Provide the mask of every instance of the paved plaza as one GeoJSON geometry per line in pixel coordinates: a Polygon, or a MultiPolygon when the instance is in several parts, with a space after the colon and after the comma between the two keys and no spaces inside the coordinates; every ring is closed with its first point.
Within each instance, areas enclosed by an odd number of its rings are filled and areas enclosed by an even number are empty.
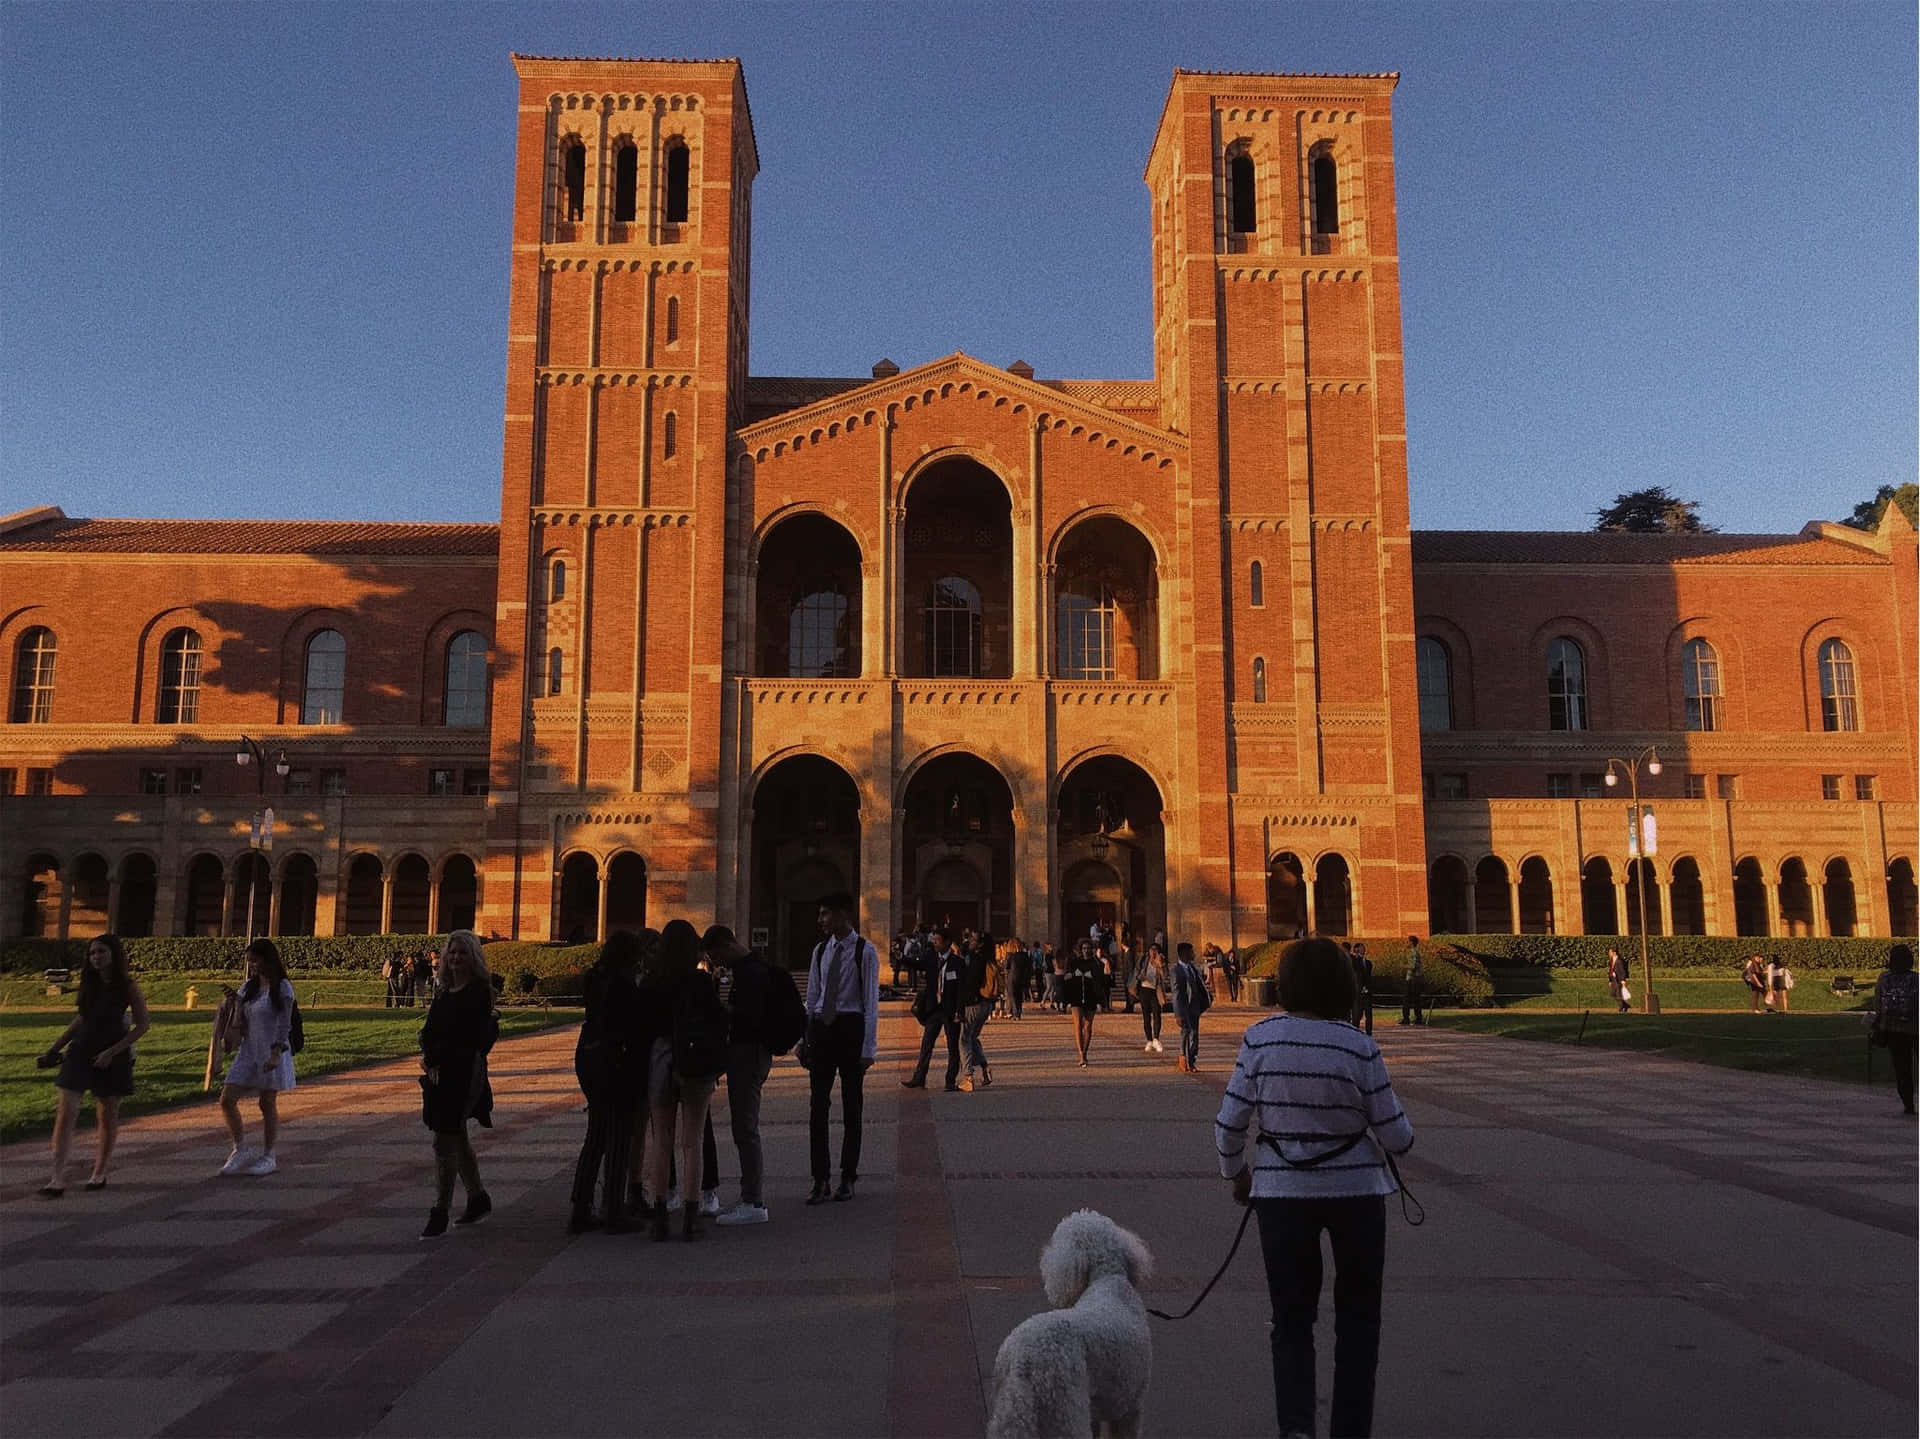
{"type": "MultiPolygon", "coordinates": [[[[1102,1017],[1091,1069],[1074,1067],[1068,1021],[1046,1014],[988,1028],[996,1084],[972,1095],[901,1090],[911,1022],[890,1004],[870,1086],[863,1177],[855,1202],[805,1209],[805,1087],[792,1060],[777,1062],[764,1113],[773,1224],[686,1243],[562,1233],[572,1164],[584,1123],[571,1073],[572,1029],[502,1043],[495,1055],[496,1128],[476,1141],[498,1213],[480,1229],[421,1244],[431,1161],[410,1064],[392,1064],[304,1085],[287,1103],[280,1173],[266,1180],[214,1179],[226,1147],[212,1106],[131,1121],[106,1192],[78,1188],[92,1136],[83,1132],[67,1198],[41,1202],[44,1141],[0,1150],[0,1428],[10,1435],[980,1434],[992,1355],[1012,1324],[1042,1305],[1036,1253],[1062,1213],[1090,1204],[1144,1235],[1160,1265],[1147,1302],[1182,1309],[1222,1258],[1238,1216],[1214,1173],[1209,1122],[1247,1011],[1215,1010],[1196,1079],[1141,1051],[1134,1018],[1102,1017]]],[[[1430,1217],[1412,1230],[1392,1211],[1377,1431],[1384,1435],[1911,1435],[1916,1431],[1915,1132],[1888,1091],[1717,1070],[1625,1054],[1386,1027],[1378,1035],[1420,1137],[1404,1170],[1430,1217]]],[[[1264,1278],[1254,1240],[1194,1319],[1157,1325],[1148,1432],[1166,1435],[1272,1434],[1264,1278]]],[[[719,1124],[728,1203],[735,1158],[719,1124]]]]}

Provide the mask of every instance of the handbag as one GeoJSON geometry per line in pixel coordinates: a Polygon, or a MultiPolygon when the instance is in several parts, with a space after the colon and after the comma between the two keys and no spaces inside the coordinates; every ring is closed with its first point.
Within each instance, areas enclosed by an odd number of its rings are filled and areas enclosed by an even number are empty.
{"type": "Polygon", "coordinates": [[[931,988],[923,988],[917,992],[910,1006],[910,1013],[915,1020],[924,1026],[933,1019],[937,1006],[937,1001],[931,988]]]}

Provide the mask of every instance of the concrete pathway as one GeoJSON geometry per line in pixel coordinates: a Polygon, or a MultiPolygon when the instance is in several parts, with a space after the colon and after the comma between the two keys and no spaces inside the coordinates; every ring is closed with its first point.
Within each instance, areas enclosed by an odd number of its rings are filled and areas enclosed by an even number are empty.
{"type": "MultiPolygon", "coordinates": [[[[571,1030],[508,1041],[496,1052],[497,1128],[476,1141],[499,1212],[485,1226],[428,1245],[414,1239],[429,1201],[429,1149],[409,1064],[316,1081],[289,1099],[280,1174],[262,1181],[213,1178],[226,1148],[212,1107],[134,1120],[107,1191],[40,1202],[44,1143],[0,1149],[0,1426],[6,1434],[521,1435],[626,1433],[759,1435],[980,1434],[983,1378],[1007,1329],[1040,1306],[1036,1253],[1062,1213],[1091,1204],[1144,1235],[1160,1264],[1148,1302],[1182,1309],[1222,1258],[1238,1217],[1212,1167],[1209,1122],[1247,1011],[1214,1011],[1197,1080],[1140,1051],[1135,1019],[1102,1017],[1091,1069],[1073,1067],[1068,1022],[1047,1014],[988,1028],[996,1085],[960,1096],[899,1089],[910,1023],[890,1005],[869,1090],[864,1175],[856,1202],[805,1209],[805,1084],[792,1060],[777,1063],[764,1114],[774,1223],[688,1244],[562,1232],[572,1160],[583,1125],[570,1072],[571,1030]]],[[[1633,1056],[1386,1026],[1378,1034],[1420,1137],[1405,1173],[1430,1214],[1423,1229],[1391,1220],[1378,1432],[1384,1435],[1911,1435],[1916,1431],[1915,1132],[1889,1094],[1633,1056]]],[[[1193,1320],[1158,1325],[1148,1432],[1197,1436],[1273,1433],[1264,1283],[1254,1240],[1193,1320]]],[[[722,1172],[736,1172],[722,1124],[722,1172]]]]}

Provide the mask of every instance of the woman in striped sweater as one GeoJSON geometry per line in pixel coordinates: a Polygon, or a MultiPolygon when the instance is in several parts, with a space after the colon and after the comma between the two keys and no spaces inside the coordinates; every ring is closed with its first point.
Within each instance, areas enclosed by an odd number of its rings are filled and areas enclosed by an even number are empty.
{"type": "Polygon", "coordinates": [[[1398,1189],[1387,1158],[1407,1152],[1414,1134],[1396,1096],[1377,1045],[1350,1024],[1355,997],[1352,965],[1336,944],[1322,938],[1289,944],[1280,961],[1276,987],[1283,1012],[1247,1030],[1215,1126],[1222,1174],[1257,1212],[1272,1307],[1272,1358],[1280,1434],[1312,1435],[1315,1409],[1314,1327],[1322,1277],[1320,1233],[1328,1232],[1334,1258],[1335,1366],[1329,1433],[1336,1439],[1370,1434],[1379,1343],[1386,1197],[1398,1189]]]}

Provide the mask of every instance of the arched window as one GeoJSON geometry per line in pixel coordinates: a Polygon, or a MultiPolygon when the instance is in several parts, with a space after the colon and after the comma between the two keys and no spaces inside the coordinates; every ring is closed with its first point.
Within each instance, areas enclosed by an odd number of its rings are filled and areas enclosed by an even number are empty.
{"type": "Polygon", "coordinates": [[[669,410],[664,417],[662,429],[662,458],[672,459],[677,451],[677,414],[669,410]]]}
{"type": "Polygon", "coordinates": [[[480,633],[468,630],[455,635],[448,645],[446,655],[444,722],[449,727],[483,727],[486,715],[487,641],[480,633]]]}
{"type": "Polygon", "coordinates": [[[565,660],[564,651],[557,646],[548,650],[546,670],[546,694],[551,695],[563,694],[565,660]]]}
{"type": "Polygon", "coordinates": [[[347,648],[345,638],[337,631],[329,629],[317,632],[307,641],[301,719],[301,724],[337,724],[342,722],[347,648]]]}
{"type": "Polygon", "coordinates": [[[12,723],[50,723],[58,643],[52,631],[45,627],[33,627],[22,633],[18,644],[11,718],[12,723]]]}
{"type": "Polygon", "coordinates": [[[669,142],[665,151],[665,222],[669,224],[682,224],[688,220],[689,203],[690,152],[683,141],[676,139],[669,142]]]}
{"type": "Polygon", "coordinates": [[[665,344],[676,345],[679,339],[680,317],[680,307],[678,299],[670,297],[666,302],[665,323],[665,344]]]}
{"type": "Polygon", "coordinates": [[[1113,589],[1097,580],[1086,593],[1062,592],[1058,598],[1058,677],[1067,680],[1104,680],[1117,678],[1115,627],[1117,608],[1113,589]]]}
{"type": "Polygon", "coordinates": [[[1710,643],[1701,637],[1687,641],[1682,653],[1682,675],[1685,706],[1685,728],[1689,731],[1709,732],[1719,729],[1721,686],[1717,655],[1710,643]]]}
{"type": "Polygon", "coordinates": [[[982,605],[980,590],[965,578],[950,576],[935,581],[925,610],[926,650],[932,677],[977,677],[984,671],[982,605]]]}
{"type": "Polygon", "coordinates": [[[178,628],[168,633],[162,641],[159,685],[155,719],[162,724],[196,724],[203,654],[201,636],[191,628],[178,628]]]}
{"type": "Polygon", "coordinates": [[[1835,638],[1824,642],[1818,651],[1823,729],[1830,731],[1857,731],[1860,727],[1854,659],[1851,650],[1842,640],[1835,638]]]}
{"type": "Polygon", "coordinates": [[[1311,163],[1311,181],[1313,232],[1318,235],[1334,235],[1339,233],[1338,166],[1331,153],[1321,152],[1314,157],[1311,163]]]}
{"type": "Polygon", "coordinates": [[[1255,184],[1255,166],[1250,154],[1242,150],[1232,156],[1228,165],[1230,232],[1236,234],[1254,234],[1257,230],[1257,210],[1255,184]]]}
{"type": "Polygon", "coordinates": [[[1431,636],[1420,636],[1416,647],[1419,726],[1422,732],[1450,731],[1454,726],[1451,663],[1451,654],[1443,642],[1431,636]]]}
{"type": "Polygon", "coordinates": [[[838,578],[816,575],[799,585],[788,611],[788,674],[792,677],[844,677],[850,673],[847,633],[850,603],[838,578]]]}
{"type": "Polygon", "coordinates": [[[577,223],[583,219],[586,176],[586,156],[584,144],[576,138],[563,144],[561,174],[563,217],[566,222],[577,223]]]}
{"type": "Polygon", "coordinates": [[[1549,717],[1549,728],[1553,730],[1585,730],[1589,727],[1587,695],[1583,650],[1575,640],[1562,635],[1551,642],[1547,650],[1549,717]]]}
{"type": "Polygon", "coordinates": [[[556,558],[551,564],[549,576],[548,595],[549,602],[564,600],[566,593],[567,571],[565,560],[556,558]]]}
{"type": "Polygon", "coordinates": [[[1264,574],[1262,562],[1256,560],[1252,562],[1250,568],[1249,589],[1250,607],[1255,608],[1264,607],[1264,574]]]}
{"type": "Polygon", "coordinates": [[[615,151],[614,178],[613,221],[620,223],[632,223],[636,215],[637,183],[637,149],[630,141],[619,144],[615,151]]]}
{"type": "Polygon", "coordinates": [[[1252,698],[1255,703],[1264,703],[1267,699],[1267,666],[1263,657],[1256,657],[1252,662],[1252,698]]]}

